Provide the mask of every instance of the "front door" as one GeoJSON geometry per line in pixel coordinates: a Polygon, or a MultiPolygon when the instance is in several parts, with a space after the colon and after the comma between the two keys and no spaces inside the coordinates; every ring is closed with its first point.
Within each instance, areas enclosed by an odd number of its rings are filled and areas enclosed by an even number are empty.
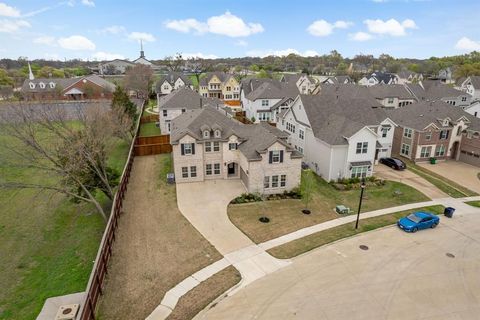
{"type": "Polygon", "coordinates": [[[235,163],[229,163],[228,166],[228,175],[235,175],[235,163]]]}

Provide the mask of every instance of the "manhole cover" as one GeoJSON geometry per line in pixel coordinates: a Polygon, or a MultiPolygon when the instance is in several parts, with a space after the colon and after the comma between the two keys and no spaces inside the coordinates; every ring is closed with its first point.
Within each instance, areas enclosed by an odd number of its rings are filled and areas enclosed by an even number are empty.
{"type": "Polygon", "coordinates": [[[361,245],[358,247],[362,250],[369,250],[369,247],[365,245],[361,245]]]}
{"type": "Polygon", "coordinates": [[[64,314],[68,314],[72,312],[72,309],[70,308],[66,308],[65,311],[64,309],[62,313],[64,314]]]}
{"type": "Polygon", "coordinates": [[[263,216],[259,218],[259,221],[263,223],[267,223],[271,221],[270,220],[268,217],[263,216]]]}
{"type": "Polygon", "coordinates": [[[446,256],[450,258],[455,258],[455,255],[451,253],[446,253],[446,256]]]}

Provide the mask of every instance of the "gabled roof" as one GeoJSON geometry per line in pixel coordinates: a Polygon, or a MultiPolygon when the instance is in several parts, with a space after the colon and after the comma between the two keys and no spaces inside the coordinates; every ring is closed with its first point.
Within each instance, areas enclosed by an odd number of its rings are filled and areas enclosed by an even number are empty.
{"type": "Polygon", "coordinates": [[[79,81],[86,80],[91,82],[112,92],[115,90],[115,85],[109,82],[97,75],[90,75],[88,76],[72,78],[40,78],[31,80],[27,79],[24,82],[21,90],[24,92],[49,92],[59,90],[64,90],[79,82],[79,81]],[[30,83],[36,84],[33,89],[30,87],[30,83]],[[42,83],[46,86],[41,89],[40,85],[42,83]],[[53,89],[50,85],[50,82],[54,84],[53,89]]]}
{"type": "Polygon", "coordinates": [[[433,124],[438,127],[441,127],[441,121],[447,118],[456,121],[464,117],[470,121],[474,117],[461,109],[446,103],[446,102],[439,100],[437,101],[423,101],[405,106],[405,107],[389,111],[387,113],[391,119],[401,126],[405,126],[411,128],[421,131],[428,127],[429,125],[433,124]]]}
{"type": "Polygon", "coordinates": [[[207,86],[211,79],[215,76],[223,83],[228,80],[229,76],[233,76],[232,75],[228,75],[224,72],[207,72],[205,76],[204,77],[200,79],[199,85],[203,86],[207,86]]]}
{"type": "Polygon", "coordinates": [[[469,78],[472,85],[475,89],[480,89],[480,76],[470,76],[469,78]]]}
{"type": "Polygon", "coordinates": [[[293,74],[287,73],[283,73],[280,79],[281,82],[291,82],[296,83],[302,76],[306,76],[310,82],[315,84],[315,80],[311,77],[304,73],[296,74],[298,73],[293,74]]]}
{"type": "Polygon", "coordinates": [[[190,78],[182,73],[176,72],[169,72],[168,74],[164,75],[162,75],[156,83],[156,90],[157,92],[161,92],[161,87],[166,80],[170,85],[174,86],[175,82],[180,78],[185,84],[186,85],[192,85],[190,78]]]}
{"type": "Polygon", "coordinates": [[[424,80],[417,84],[406,84],[406,85],[410,92],[416,96],[418,100],[436,100],[444,98],[454,97],[458,97],[467,94],[463,92],[452,87],[437,80],[424,80]]]}
{"type": "Polygon", "coordinates": [[[203,140],[202,128],[217,126],[221,132],[221,136],[220,140],[225,140],[232,135],[238,136],[240,143],[237,149],[249,160],[261,160],[261,153],[265,152],[267,148],[277,142],[285,146],[288,150],[292,152],[292,157],[302,157],[283,140],[289,135],[276,128],[266,123],[254,124],[243,124],[224,115],[213,108],[207,107],[201,109],[191,110],[184,113],[176,118],[172,121],[171,142],[175,144],[184,136],[188,134],[197,140],[203,140]]]}
{"type": "Polygon", "coordinates": [[[295,83],[291,82],[282,82],[277,80],[271,79],[250,79],[242,81],[242,89],[246,98],[252,101],[259,99],[272,99],[295,98],[299,93],[298,88],[295,83]]]}
{"type": "Polygon", "coordinates": [[[187,87],[182,87],[159,99],[159,109],[163,110],[174,109],[184,109],[188,110],[201,108],[203,106],[210,106],[216,108],[224,105],[219,99],[202,97],[201,95],[187,87]]]}
{"type": "Polygon", "coordinates": [[[389,85],[383,84],[377,84],[379,85],[374,85],[367,88],[374,97],[378,99],[392,98],[407,99],[414,99],[414,96],[408,91],[404,85],[394,84],[389,85]]]}

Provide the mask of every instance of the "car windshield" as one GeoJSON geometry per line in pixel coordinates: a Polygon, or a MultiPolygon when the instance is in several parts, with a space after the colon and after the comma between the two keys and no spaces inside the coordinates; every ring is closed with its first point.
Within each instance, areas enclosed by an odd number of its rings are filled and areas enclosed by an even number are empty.
{"type": "Polygon", "coordinates": [[[407,216],[407,220],[408,219],[416,223],[419,223],[421,220],[421,218],[420,218],[416,215],[413,213],[414,214],[409,214],[411,215],[407,216]]]}

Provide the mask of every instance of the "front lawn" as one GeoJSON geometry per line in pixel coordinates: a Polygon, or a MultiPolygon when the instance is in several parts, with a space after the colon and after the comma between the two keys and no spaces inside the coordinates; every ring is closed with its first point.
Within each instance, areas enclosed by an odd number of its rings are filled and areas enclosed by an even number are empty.
{"type": "Polygon", "coordinates": [[[414,211],[427,211],[438,215],[443,213],[444,207],[440,205],[432,206],[408,210],[360,220],[359,225],[359,229],[355,229],[355,222],[353,222],[315,233],[310,235],[287,243],[269,250],[267,251],[273,256],[282,259],[288,259],[309,251],[313,249],[332,242],[364,232],[373,230],[390,225],[395,224],[398,220],[414,211]]]}
{"type": "MultiPolygon", "coordinates": [[[[256,243],[261,243],[300,229],[340,217],[335,211],[336,206],[342,204],[350,208],[355,213],[358,209],[360,190],[356,189],[345,191],[339,191],[311,171],[302,171],[302,180],[305,180],[306,175],[313,175],[312,198],[309,205],[311,215],[305,215],[300,211],[306,207],[302,200],[290,199],[268,201],[229,205],[228,214],[231,221],[241,230],[256,243]],[[270,223],[262,223],[257,220],[262,216],[270,217],[270,223]]],[[[366,187],[362,207],[362,212],[417,202],[431,200],[416,189],[398,182],[388,181],[384,186],[366,187]]]]}
{"type": "Polygon", "coordinates": [[[470,201],[468,202],[464,202],[467,204],[474,207],[479,207],[480,209],[480,201],[470,201]]]}

